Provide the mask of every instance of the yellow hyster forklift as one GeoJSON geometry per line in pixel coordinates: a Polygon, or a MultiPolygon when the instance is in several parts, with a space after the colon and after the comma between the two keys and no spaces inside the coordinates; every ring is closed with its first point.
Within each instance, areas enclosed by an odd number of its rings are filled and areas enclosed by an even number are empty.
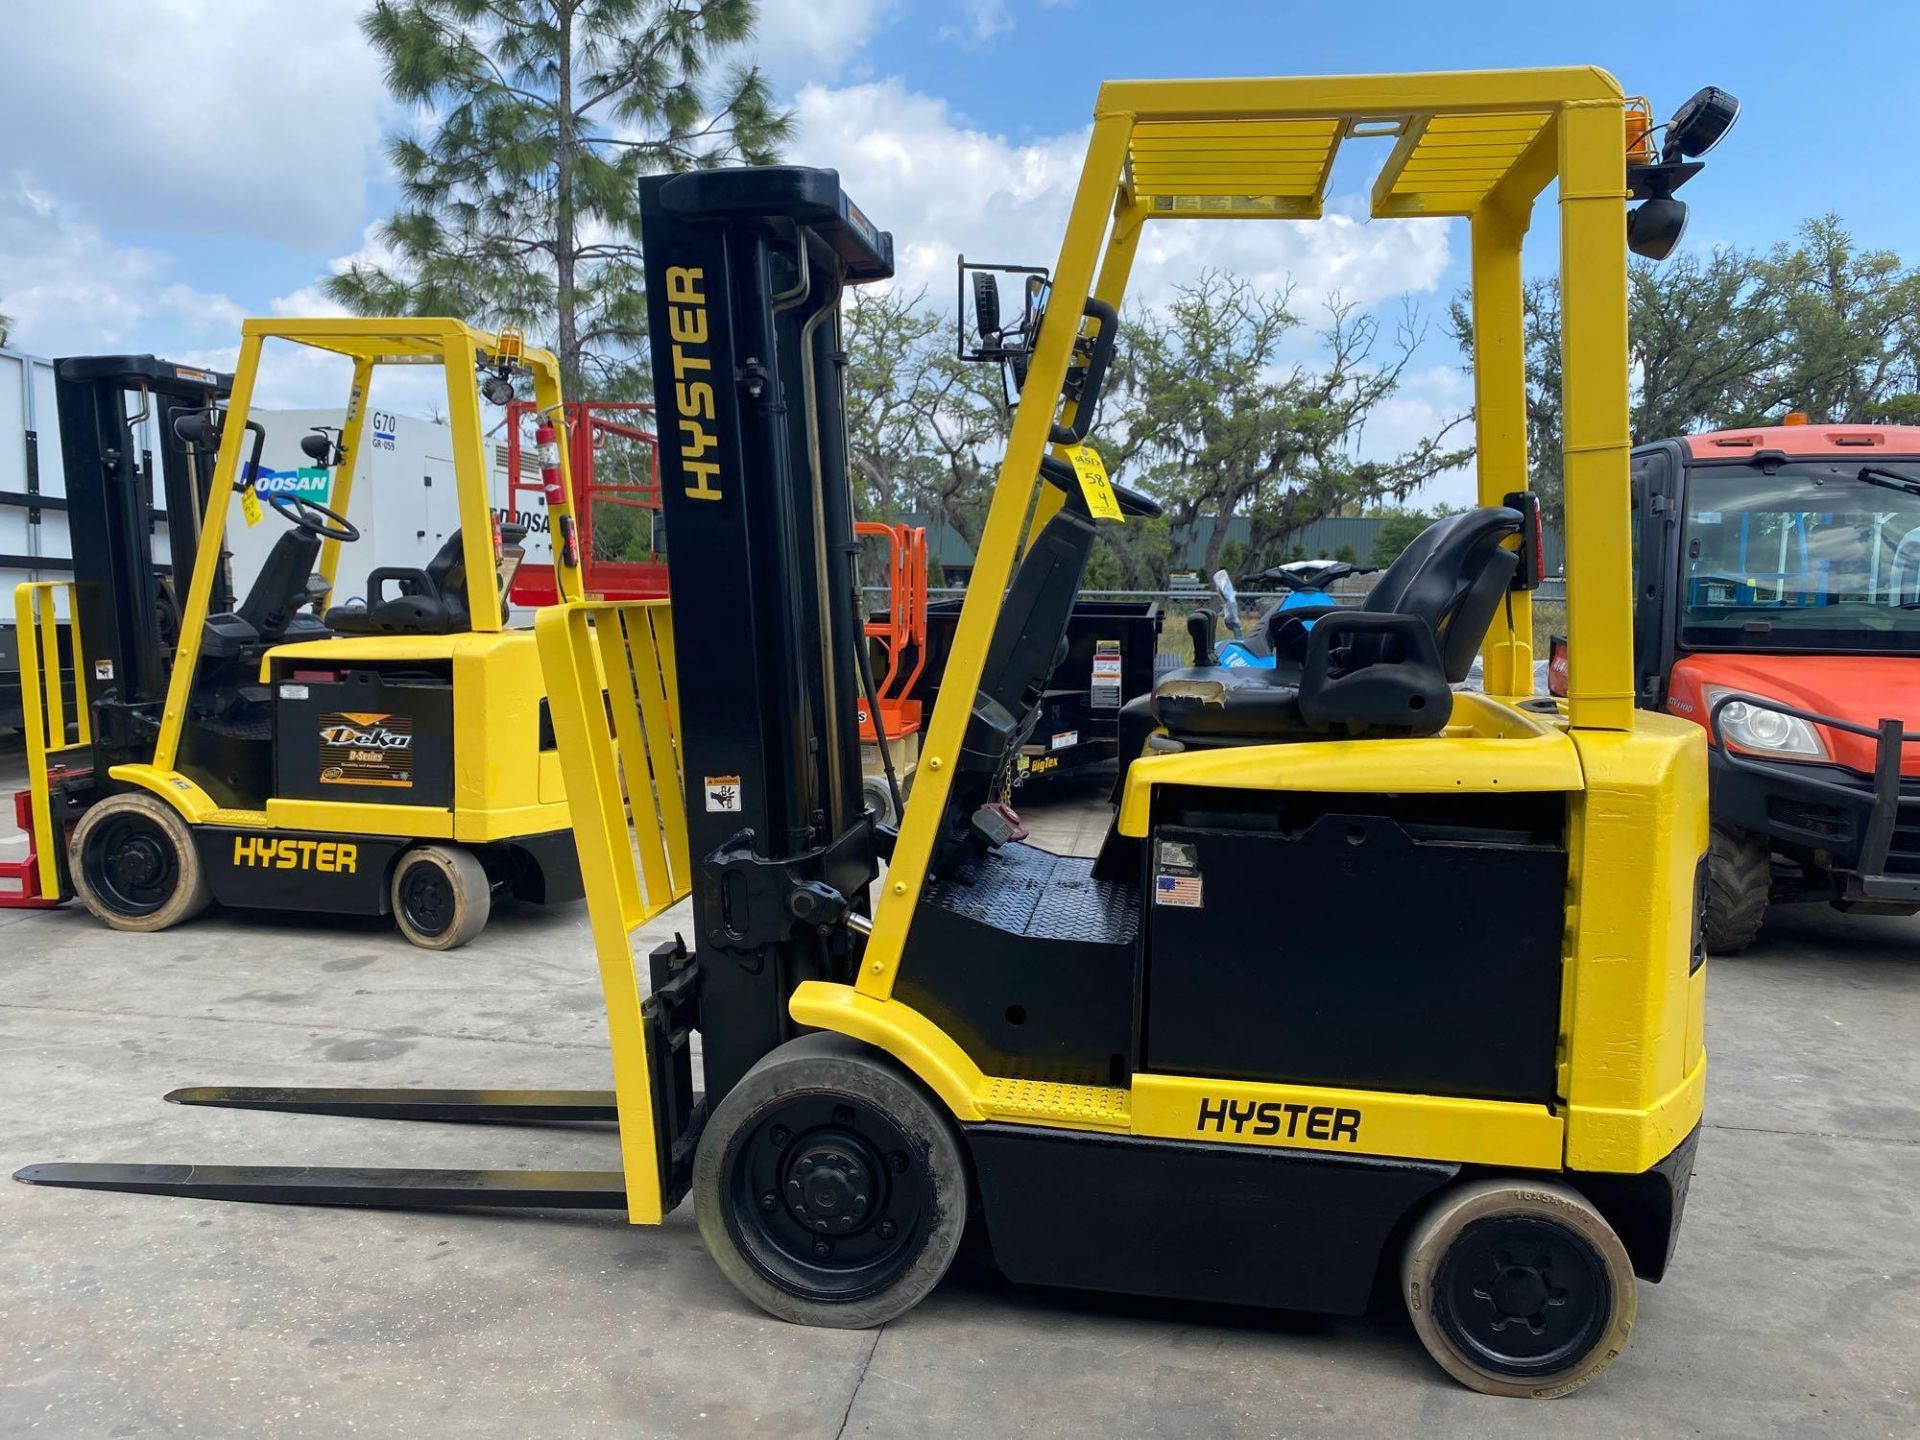
{"type": "MultiPolygon", "coordinates": [[[[151,932],[185,920],[208,905],[392,916],[415,945],[449,950],[480,932],[495,894],[552,902],[580,896],[578,870],[533,633],[504,629],[505,592],[522,553],[523,529],[495,524],[488,495],[479,392],[509,398],[516,376],[529,375],[542,407],[559,406],[557,368],[552,356],[448,320],[247,320],[233,378],[136,355],[61,360],[56,381],[75,555],[73,582],[21,585],[16,600],[28,721],[29,783],[19,809],[35,850],[21,900],[52,904],[75,895],[115,929],[151,932]],[[367,427],[376,367],[442,365],[461,524],[423,568],[375,568],[356,603],[329,604],[341,551],[360,535],[347,517],[357,455],[381,438],[367,427]],[[331,472],[326,502],[259,483],[265,428],[248,413],[264,346],[277,340],[349,357],[353,376],[342,428],[302,436],[302,453],[331,472]],[[236,498],[245,524],[285,524],[244,596],[235,596],[222,534],[236,498]],[[71,608],[79,693],[70,725],[52,641],[57,616],[71,608]],[[140,450],[132,425],[157,412],[160,454],[140,450]],[[164,520],[170,564],[155,564],[154,519],[164,520]]],[[[561,449],[548,473],[557,589],[569,600],[581,596],[561,449]]]]}
{"type": "Polygon", "coordinates": [[[1628,173],[1629,101],[1596,69],[1114,84],[1104,86],[1057,266],[1001,317],[991,275],[974,280],[976,327],[1023,391],[941,692],[898,832],[865,811],[851,694],[859,635],[838,366],[843,289],[891,274],[892,246],[822,169],[720,170],[640,182],[674,625],[660,602],[560,604],[537,619],[608,1012],[614,1086],[609,1092],[192,1090],[186,1103],[428,1119],[557,1118],[618,1123],[621,1170],[561,1173],[58,1164],[21,1171],[33,1183],[225,1198],[383,1205],[610,1206],[651,1224],[691,1194],[706,1246],[739,1290],[777,1317],[824,1326],[876,1326],[930,1292],[971,1228],[1016,1281],[1354,1314],[1394,1275],[1423,1342],[1454,1377],[1488,1393],[1555,1396],[1590,1380],[1628,1340],[1637,1284],[1666,1270],[1691,1170],[1705,1082],[1698,893],[1707,835],[1705,750],[1698,726],[1634,708],[1628,567],[1626,275],[1629,187],[1671,206],[1671,177],[1628,173]],[[1372,196],[1376,216],[1467,216],[1472,238],[1481,507],[1435,525],[1383,576],[1363,608],[1322,616],[1273,667],[1175,671],[1134,709],[1112,828],[1097,861],[1026,845],[999,795],[1042,701],[1096,526],[1155,508],[1104,477],[1088,438],[1128,274],[1147,223],[1315,218],[1337,148],[1377,138],[1388,153],[1372,196]],[[1564,311],[1570,694],[1533,698],[1529,592],[1540,570],[1526,475],[1520,247],[1536,197],[1557,181],[1564,311]],[[692,940],[633,956],[635,929],[690,891],[692,940]],[[740,664],[678,664],[675,633],[727,635],[740,664]],[[1486,691],[1455,690],[1479,652],[1486,691]]]}

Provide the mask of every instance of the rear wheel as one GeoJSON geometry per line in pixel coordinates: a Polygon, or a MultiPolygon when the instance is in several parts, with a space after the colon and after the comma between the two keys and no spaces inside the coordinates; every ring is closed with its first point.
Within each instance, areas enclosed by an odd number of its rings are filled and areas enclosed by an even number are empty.
{"type": "Polygon", "coordinates": [[[409,941],[424,948],[445,951],[464,945],[480,933],[490,914],[490,882],[479,860],[463,847],[432,844],[409,849],[396,865],[391,884],[391,903],[397,926],[409,941]]]}
{"type": "Polygon", "coordinates": [[[1716,824],[1712,828],[1708,857],[1707,889],[1704,919],[1704,940],[1707,951],[1718,954],[1735,953],[1750,944],[1759,932],[1768,901],[1771,879],[1771,850],[1765,836],[1732,826],[1716,824]]]}
{"type": "Polygon", "coordinates": [[[188,825],[171,807],[149,794],[125,793],[108,797],[87,809],[75,829],[69,847],[69,868],[76,892],[93,914],[115,929],[136,932],[157,932],[192,917],[208,905],[211,891],[188,825]]]}
{"type": "Polygon", "coordinates": [[[966,1216],[966,1178],[959,1140],[938,1105],[881,1052],[839,1035],[813,1034],[788,1042],[764,1057],[723,1100],[706,1125],[696,1158],[692,1189],[702,1237],[722,1272],[748,1299],[782,1320],[825,1327],[866,1329],[901,1315],[930,1292],[947,1271],[960,1244],[966,1216]]]}
{"type": "Polygon", "coordinates": [[[1456,1379],[1481,1393],[1538,1398],[1561,1396],[1591,1381],[1615,1359],[1628,1342],[1637,1309],[1635,1278],[1625,1249],[1607,1222],[1584,1198],[1565,1186],[1495,1180],[1465,1184],[1441,1196],[1411,1235],[1402,1263],[1402,1293],[1419,1336],[1434,1359],[1456,1379]]]}

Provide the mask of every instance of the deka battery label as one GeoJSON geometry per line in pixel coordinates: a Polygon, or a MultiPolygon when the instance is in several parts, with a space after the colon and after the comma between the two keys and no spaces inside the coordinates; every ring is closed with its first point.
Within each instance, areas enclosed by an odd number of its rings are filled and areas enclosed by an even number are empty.
{"type": "Polygon", "coordinates": [[[410,788],[413,782],[412,751],[413,717],[387,713],[337,712],[320,715],[320,782],[330,784],[410,788]]]}

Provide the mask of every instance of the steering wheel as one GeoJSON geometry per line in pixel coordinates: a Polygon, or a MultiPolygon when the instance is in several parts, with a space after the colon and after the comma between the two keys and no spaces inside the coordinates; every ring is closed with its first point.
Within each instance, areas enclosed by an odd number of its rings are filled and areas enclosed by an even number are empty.
{"type": "Polygon", "coordinates": [[[268,504],[291,524],[321,538],[346,543],[356,542],[361,536],[359,529],[343,516],[326,507],[297,494],[283,491],[269,497],[268,504]]]}

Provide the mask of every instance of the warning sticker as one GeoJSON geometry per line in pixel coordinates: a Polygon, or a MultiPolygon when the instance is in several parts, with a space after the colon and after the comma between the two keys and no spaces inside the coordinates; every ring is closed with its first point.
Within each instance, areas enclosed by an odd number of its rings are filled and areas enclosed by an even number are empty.
{"type": "Polygon", "coordinates": [[[1155,904],[1188,908],[1202,908],[1202,878],[1197,875],[1160,874],[1156,879],[1154,898],[1155,904]]]}
{"type": "Polygon", "coordinates": [[[1090,703],[1095,708],[1118,709],[1122,702],[1122,673],[1123,661],[1120,641],[1115,640],[1102,640],[1097,642],[1091,670],[1090,703]]]}
{"type": "Polygon", "coordinates": [[[412,762],[413,716],[386,713],[338,712],[319,715],[319,781],[325,784],[411,788],[413,783],[412,762]]]}
{"type": "Polygon", "coordinates": [[[241,509],[246,526],[250,528],[259,524],[264,517],[264,511],[255,487],[250,484],[241,491],[241,509]]]}
{"type": "Polygon", "coordinates": [[[1197,847],[1191,844],[1164,840],[1159,843],[1159,868],[1164,871],[1176,871],[1186,873],[1197,873],[1198,864],[1197,847]]]}
{"type": "Polygon", "coordinates": [[[741,777],[737,775],[707,776],[704,780],[705,808],[709,813],[739,813],[742,809],[742,794],[741,777]]]}

